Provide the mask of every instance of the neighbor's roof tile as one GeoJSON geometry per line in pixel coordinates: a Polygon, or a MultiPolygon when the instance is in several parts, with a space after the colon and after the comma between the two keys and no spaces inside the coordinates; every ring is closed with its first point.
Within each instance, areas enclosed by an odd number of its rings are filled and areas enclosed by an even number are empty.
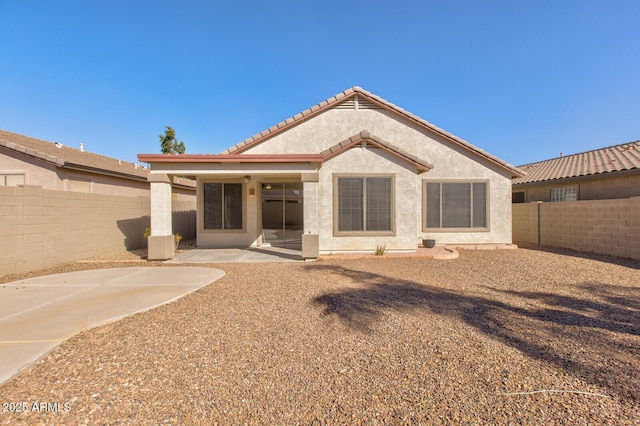
{"type": "Polygon", "coordinates": [[[105,172],[114,172],[120,175],[127,175],[134,179],[146,179],[149,172],[146,168],[140,165],[108,157],[50,142],[26,136],[3,130],[0,130],[0,147],[4,147],[14,151],[23,153],[30,156],[44,160],[62,167],[69,166],[79,166],[105,172]]]}
{"type": "Polygon", "coordinates": [[[525,176],[513,180],[513,185],[592,175],[624,171],[627,170],[640,169],[640,141],[636,141],[556,158],[520,166],[519,168],[525,172],[525,176]]]}

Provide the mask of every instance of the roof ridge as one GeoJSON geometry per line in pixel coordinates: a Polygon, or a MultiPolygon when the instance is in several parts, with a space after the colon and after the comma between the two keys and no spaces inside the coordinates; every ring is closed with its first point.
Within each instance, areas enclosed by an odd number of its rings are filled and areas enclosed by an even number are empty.
{"type": "Polygon", "coordinates": [[[230,154],[250,144],[293,123],[302,118],[314,113],[314,114],[340,100],[349,96],[353,93],[360,92],[364,93],[365,92],[360,86],[353,86],[312,106],[283,120],[268,128],[247,138],[220,152],[220,154],[230,154]]]}

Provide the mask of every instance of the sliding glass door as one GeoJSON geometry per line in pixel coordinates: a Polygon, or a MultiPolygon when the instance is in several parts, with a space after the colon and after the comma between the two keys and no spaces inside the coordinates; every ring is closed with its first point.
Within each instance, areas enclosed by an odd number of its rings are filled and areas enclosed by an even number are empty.
{"type": "Polygon", "coordinates": [[[262,217],[263,241],[268,244],[275,245],[292,245],[301,244],[301,238],[304,224],[303,217],[303,187],[301,182],[266,182],[262,184],[262,217]]]}

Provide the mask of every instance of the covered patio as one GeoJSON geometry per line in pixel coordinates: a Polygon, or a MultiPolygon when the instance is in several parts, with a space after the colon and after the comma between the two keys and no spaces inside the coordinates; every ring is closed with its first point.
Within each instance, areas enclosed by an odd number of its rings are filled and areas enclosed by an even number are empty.
{"type": "Polygon", "coordinates": [[[139,159],[152,165],[149,179],[151,187],[151,235],[148,240],[149,260],[165,260],[174,258],[175,253],[171,219],[171,203],[170,182],[173,176],[191,177],[197,181],[197,213],[196,244],[199,249],[248,249],[234,254],[218,252],[182,255],[190,259],[184,263],[205,262],[199,258],[210,258],[212,254],[223,259],[243,256],[249,261],[264,254],[281,259],[296,260],[318,257],[318,169],[324,157],[320,155],[289,155],[285,154],[247,155],[220,154],[216,155],[168,155],[149,154],[139,155],[139,159]]]}

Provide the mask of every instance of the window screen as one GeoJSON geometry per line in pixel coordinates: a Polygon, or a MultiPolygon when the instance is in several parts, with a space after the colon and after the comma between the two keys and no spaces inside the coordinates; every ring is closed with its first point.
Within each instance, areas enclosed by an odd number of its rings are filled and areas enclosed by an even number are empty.
{"type": "Polygon", "coordinates": [[[392,211],[393,205],[392,194],[392,179],[388,177],[341,177],[337,179],[338,227],[338,232],[379,231],[392,231],[392,211]]]}
{"type": "Polygon", "coordinates": [[[204,229],[242,229],[242,184],[238,183],[205,183],[203,192],[204,194],[204,229]]]}
{"type": "Polygon", "coordinates": [[[440,183],[427,183],[427,228],[437,228],[441,227],[440,194],[440,183]]]}
{"type": "Polygon", "coordinates": [[[487,226],[486,214],[487,196],[486,183],[473,183],[472,188],[473,192],[472,193],[473,208],[472,215],[472,228],[486,228],[487,226]]]}
{"type": "Polygon", "coordinates": [[[467,183],[442,183],[442,227],[447,228],[467,228],[471,226],[471,216],[470,212],[471,206],[471,194],[470,192],[471,184],[467,183]]]}
{"type": "Polygon", "coordinates": [[[366,178],[366,198],[367,202],[366,217],[366,229],[369,231],[387,231],[391,230],[391,207],[392,203],[391,178],[366,178]]]}
{"type": "Polygon", "coordinates": [[[242,184],[226,184],[223,186],[224,196],[224,229],[242,229],[242,184]]]}
{"type": "Polygon", "coordinates": [[[426,201],[426,228],[432,229],[437,228],[487,228],[487,184],[483,182],[428,182],[425,186],[426,193],[424,197],[426,201]]]}
{"type": "Polygon", "coordinates": [[[338,204],[339,216],[338,221],[339,225],[338,227],[339,231],[360,231],[364,230],[363,214],[364,214],[363,196],[364,182],[362,178],[338,178],[338,204]]]}

